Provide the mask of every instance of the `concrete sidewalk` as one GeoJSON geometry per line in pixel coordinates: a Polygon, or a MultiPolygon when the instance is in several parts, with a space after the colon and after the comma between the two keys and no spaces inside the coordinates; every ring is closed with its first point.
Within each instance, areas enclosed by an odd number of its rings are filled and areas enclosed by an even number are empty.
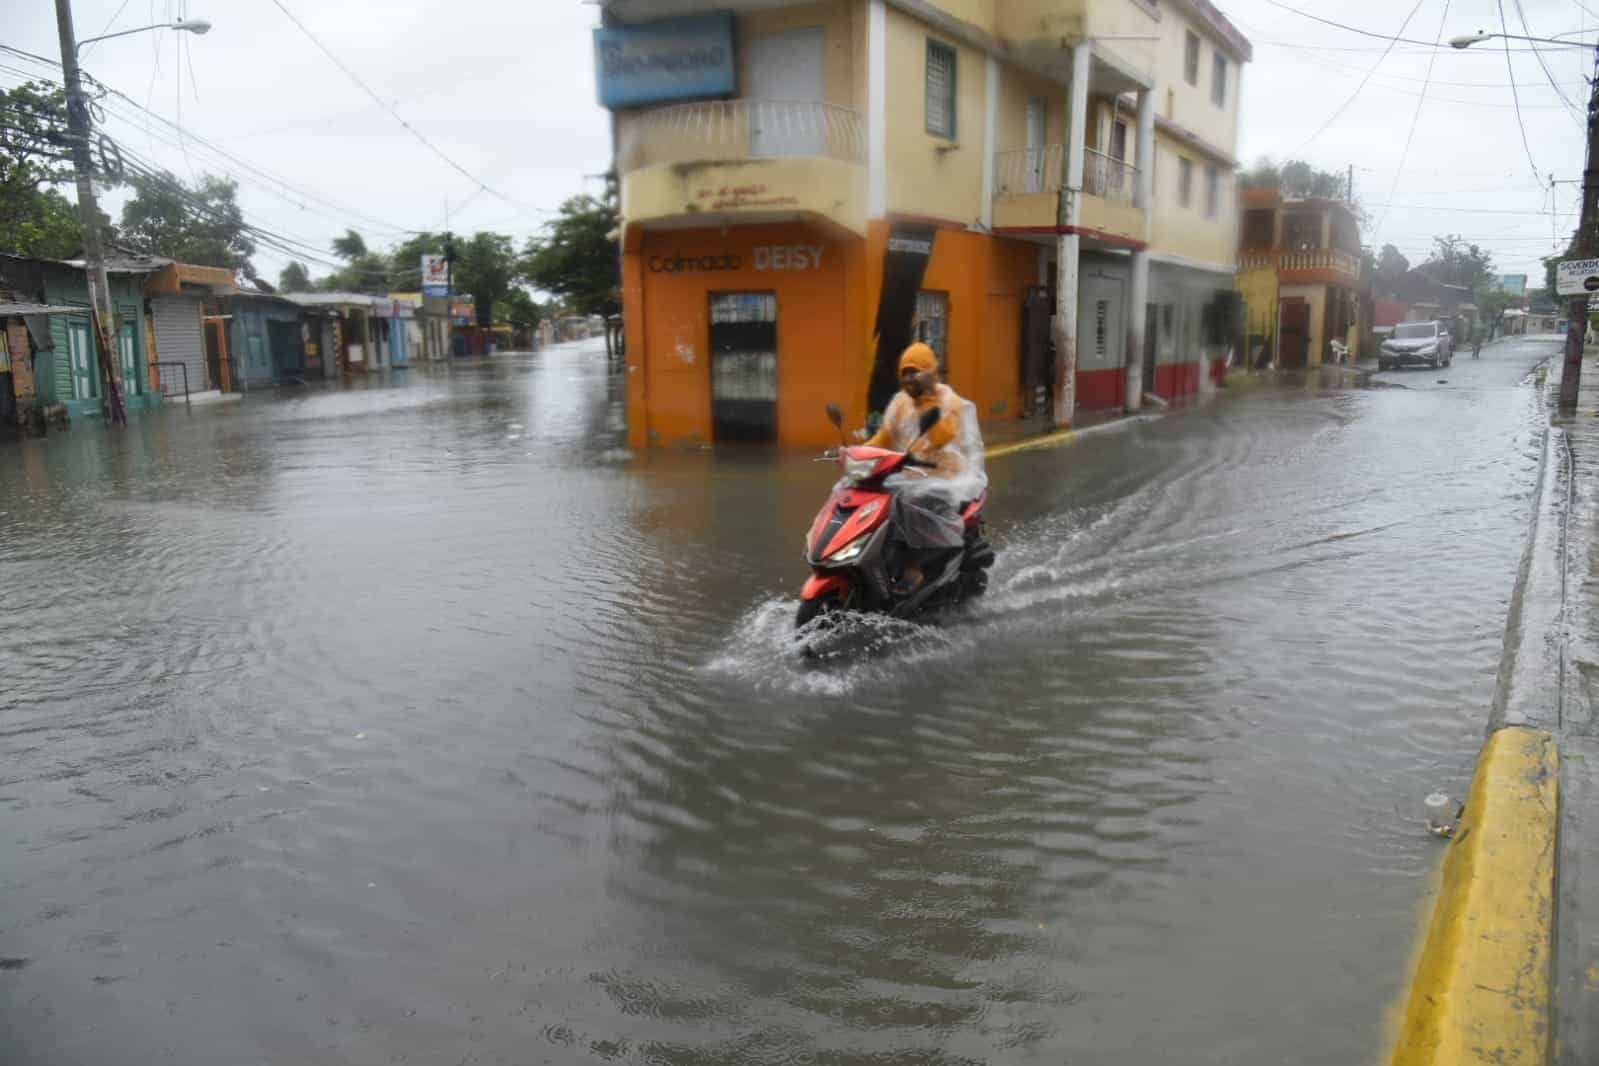
{"type": "MultiPolygon", "coordinates": [[[[1497,691],[1467,806],[1443,863],[1439,894],[1425,935],[1393,1059],[1394,1063],[1546,1062],[1566,1066],[1599,1062],[1599,346],[1584,352],[1580,401],[1573,416],[1551,415],[1545,437],[1535,506],[1519,576],[1510,603],[1497,691]]],[[[1558,351],[1538,378],[1541,398],[1552,413],[1562,360],[1558,351]]]]}

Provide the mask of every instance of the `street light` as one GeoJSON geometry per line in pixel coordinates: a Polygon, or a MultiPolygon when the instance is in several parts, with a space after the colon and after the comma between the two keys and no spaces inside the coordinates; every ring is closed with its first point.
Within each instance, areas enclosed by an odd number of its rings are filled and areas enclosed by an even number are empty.
{"type": "Polygon", "coordinates": [[[1455,49],[1465,49],[1476,43],[1496,38],[1560,46],[1588,48],[1592,46],[1585,42],[1572,41],[1555,38],[1544,38],[1483,32],[1452,37],[1448,43],[1455,49]]]}
{"type": "Polygon", "coordinates": [[[179,19],[169,23],[160,23],[93,37],[77,42],[77,50],[81,51],[84,46],[99,41],[157,29],[170,29],[176,31],[186,31],[201,35],[207,33],[213,26],[207,19],[195,18],[193,19],[179,19]]]}

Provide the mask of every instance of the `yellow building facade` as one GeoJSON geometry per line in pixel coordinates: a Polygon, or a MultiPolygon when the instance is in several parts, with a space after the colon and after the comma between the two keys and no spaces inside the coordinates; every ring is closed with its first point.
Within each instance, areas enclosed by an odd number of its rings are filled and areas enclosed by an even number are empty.
{"type": "Polygon", "coordinates": [[[1241,194],[1237,288],[1242,296],[1246,353],[1249,365],[1273,364],[1288,369],[1315,367],[1338,360],[1334,345],[1342,345],[1350,361],[1360,358],[1360,247],[1358,221],[1350,204],[1335,199],[1285,197],[1278,188],[1246,189],[1241,194]]]}
{"type": "Polygon", "coordinates": [[[1174,400],[1196,391],[1226,348],[1206,333],[1207,307],[1233,288],[1238,242],[1235,144],[1240,76],[1250,45],[1207,0],[824,0],[806,3],[608,0],[595,44],[602,102],[611,108],[620,185],[630,435],[635,446],[760,439],[811,445],[835,439],[823,405],[838,402],[857,426],[884,403],[893,357],[909,339],[924,338],[938,350],[948,378],[990,421],[1053,412],[1064,422],[1081,410],[1137,408],[1147,393],[1174,400]],[[1063,348],[1075,348],[1076,374],[1067,382],[1059,371],[1063,348]]]}

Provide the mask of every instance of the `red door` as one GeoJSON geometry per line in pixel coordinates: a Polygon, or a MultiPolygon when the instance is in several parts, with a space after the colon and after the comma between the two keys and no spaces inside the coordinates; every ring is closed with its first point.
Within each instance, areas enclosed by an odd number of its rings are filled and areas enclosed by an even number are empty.
{"type": "Polygon", "coordinates": [[[1304,299],[1283,299],[1280,304],[1279,319],[1280,346],[1279,351],[1279,366],[1286,368],[1306,367],[1309,343],[1310,306],[1304,299]]]}

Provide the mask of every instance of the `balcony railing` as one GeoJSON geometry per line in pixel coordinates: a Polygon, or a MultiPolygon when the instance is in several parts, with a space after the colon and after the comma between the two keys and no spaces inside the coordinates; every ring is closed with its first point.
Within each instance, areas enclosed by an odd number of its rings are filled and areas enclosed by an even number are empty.
{"type": "MultiPolygon", "coordinates": [[[[1060,191],[1064,146],[1052,145],[1035,149],[1026,149],[995,153],[995,196],[1000,197],[1060,191]]],[[[1138,170],[1124,161],[1085,147],[1083,191],[1088,194],[1123,203],[1131,203],[1138,170]]]]}
{"type": "Polygon", "coordinates": [[[667,106],[625,116],[619,124],[618,167],[623,174],[650,165],[718,160],[802,156],[822,156],[860,165],[865,160],[865,138],[859,114],[851,109],[823,102],[752,99],[738,99],[667,106]]]}
{"type": "Polygon", "coordinates": [[[1238,256],[1238,270],[1273,268],[1281,271],[1318,270],[1332,270],[1358,278],[1360,270],[1359,258],[1338,249],[1307,249],[1303,250],[1254,248],[1241,250],[1238,256]]]}

